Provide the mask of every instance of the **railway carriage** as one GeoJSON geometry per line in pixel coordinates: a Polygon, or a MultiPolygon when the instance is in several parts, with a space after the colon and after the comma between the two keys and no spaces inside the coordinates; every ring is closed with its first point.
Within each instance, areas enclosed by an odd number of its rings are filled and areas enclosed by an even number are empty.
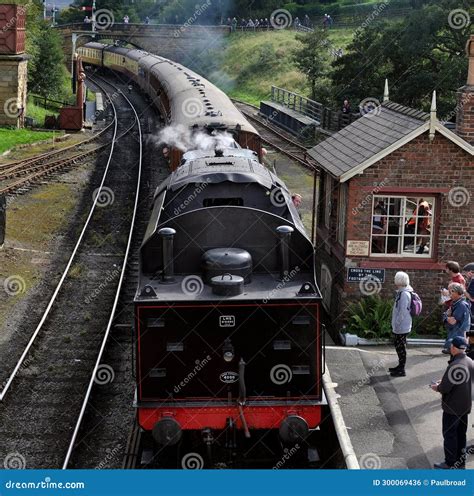
{"type": "MultiPolygon", "coordinates": [[[[194,72],[177,63],[156,55],[139,50],[91,42],[79,48],[78,53],[82,56],[85,63],[107,68],[124,73],[148,94],[159,110],[168,125],[185,126],[194,132],[203,131],[209,134],[217,131],[230,133],[240,146],[255,151],[261,160],[261,140],[258,132],[245,118],[220,89],[194,72]]],[[[181,161],[183,151],[177,148],[171,148],[170,163],[172,170],[176,169],[181,161]]]]}
{"type": "MultiPolygon", "coordinates": [[[[138,424],[163,448],[177,448],[185,435],[198,435],[211,453],[213,448],[236,450],[265,431],[277,432],[282,445],[294,445],[319,426],[326,403],[322,386],[324,367],[324,346],[320,318],[321,296],[315,278],[314,250],[284,183],[261,164],[260,136],[222,92],[193,72],[168,60],[137,50],[119,49],[113,46],[104,48],[104,56],[94,52],[96,65],[113,64],[115,70],[126,71],[158,106],[168,124],[185,126],[199,130],[231,132],[235,138],[234,146],[205,150],[192,150],[172,156],[172,172],[156,191],[147,230],[140,250],[139,282],[134,302],[135,312],[136,400],[138,424]],[[110,53],[131,59],[133,64],[110,58],[110,53]],[[195,102],[200,112],[192,114],[185,103],[195,102]]],[[[97,48],[94,44],[87,44],[84,49],[97,48]]]]}

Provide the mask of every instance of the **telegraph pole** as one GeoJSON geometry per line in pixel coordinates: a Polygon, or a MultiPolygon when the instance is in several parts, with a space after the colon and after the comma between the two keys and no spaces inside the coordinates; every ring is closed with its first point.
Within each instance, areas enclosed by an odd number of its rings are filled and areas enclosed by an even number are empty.
{"type": "Polygon", "coordinates": [[[96,6],[96,0],[93,0],[92,9],[92,31],[95,32],[96,30],[96,20],[95,16],[96,6]]]}
{"type": "Polygon", "coordinates": [[[47,6],[46,1],[48,0],[43,0],[43,19],[46,20],[47,14],[47,6]]]}

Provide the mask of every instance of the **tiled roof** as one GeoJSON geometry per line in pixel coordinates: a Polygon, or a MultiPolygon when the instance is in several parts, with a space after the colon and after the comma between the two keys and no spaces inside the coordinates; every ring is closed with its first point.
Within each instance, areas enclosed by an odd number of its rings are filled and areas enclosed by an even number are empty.
{"type": "Polygon", "coordinates": [[[322,168],[337,178],[354,169],[425,124],[429,118],[429,114],[388,101],[371,111],[314,147],[308,152],[311,157],[319,163],[322,168]]]}

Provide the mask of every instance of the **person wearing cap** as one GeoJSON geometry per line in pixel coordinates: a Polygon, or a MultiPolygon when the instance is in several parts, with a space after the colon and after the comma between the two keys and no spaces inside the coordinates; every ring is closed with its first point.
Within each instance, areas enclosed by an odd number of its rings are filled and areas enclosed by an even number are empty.
{"type": "Polygon", "coordinates": [[[450,352],[452,357],[444,374],[441,381],[431,384],[431,389],[442,394],[442,430],[443,434],[445,461],[433,464],[435,469],[465,468],[466,450],[466,439],[468,415],[471,411],[472,395],[472,382],[474,374],[474,362],[464,353],[468,345],[466,339],[460,336],[456,336],[451,340],[450,352]]]}

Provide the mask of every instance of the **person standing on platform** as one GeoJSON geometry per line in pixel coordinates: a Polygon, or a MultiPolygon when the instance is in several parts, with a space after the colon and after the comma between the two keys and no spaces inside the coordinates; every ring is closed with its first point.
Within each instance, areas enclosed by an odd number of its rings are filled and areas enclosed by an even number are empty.
{"type": "Polygon", "coordinates": [[[442,408],[443,412],[442,423],[442,430],[443,434],[445,461],[433,464],[435,469],[464,469],[466,460],[466,439],[468,415],[471,411],[472,397],[472,381],[474,374],[474,363],[466,354],[467,342],[463,337],[457,336],[451,342],[450,352],[452,357],[448,363],[448,366],[441,380],[430,385],[433,390],[442,394],[442,408]]]}
{"type": "Polygon", "coordinates": [[[451,283],[448,288],[451,299],[450,300],[451,304],[447,311],[443,315],[443,319],[447,332],[447,337],[442,353],[449,354],[451,340],[456,336],[459,336],[465,338],[467,333],[470,329],[471,321],[471,312],[470,305],[466,300],[464,293],[466,287],[458,283],[451,283]]]}
{"type": "Polygon", "coordinates": [[[392,377],[402,377],[406,375],[405,369],[406,363],[406,342],[407,336],[412,329],[411,302],[411,293],[413,289],[410,285],[409,274],[400,271],[396,273],[394,281],[397,288],[394,305],[392,311],[392,332],[394,336],[394,345],[397,353],[399,364],[395,367],[388,368],[392,377]]]}

